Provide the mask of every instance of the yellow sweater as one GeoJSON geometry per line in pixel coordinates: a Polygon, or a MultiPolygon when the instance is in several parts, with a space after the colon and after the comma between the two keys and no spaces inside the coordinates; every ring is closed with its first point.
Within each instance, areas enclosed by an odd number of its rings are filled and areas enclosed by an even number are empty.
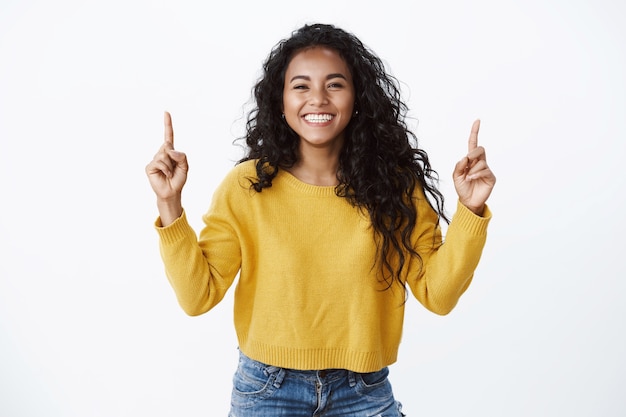
{"type": "MultiPolygon", "coordinates": [[[[235,167],[216,190],[209,210],[203,217],[205,225],[198,238],[184,214],[168,227],[160,227],[160,220],[155,223],[167,276],[184,311],[191,316],[207,312],[221,300],[239,273],[235,291],[234,320],[240,350],[248,356],[263,363],[293,369],[317,369],[340,368],[361,372],[373,372],[396,361],[402,331],[404,311],[404,292],[397,284],[388,290],[378,281],[373,230],[366,214],[335,195],[334,187],[311,186],[281,169],[272,186],[258,193],[251,190],[248,178],[255,176],[254,161],[248,161],[235,167]]],[[[414,243],[424,262],[424,268],[415,260],[410,262],[405,279],[415,297],[428,309],[438,314],[449,313],[470,283],[485,243],[487,226],[491,215],[486,207],[484,217],[478,217],[459,203],[443,244],[437,217],[420,192],[416,197],[418,201],[418,223],[413,237],[414,243]]]]}

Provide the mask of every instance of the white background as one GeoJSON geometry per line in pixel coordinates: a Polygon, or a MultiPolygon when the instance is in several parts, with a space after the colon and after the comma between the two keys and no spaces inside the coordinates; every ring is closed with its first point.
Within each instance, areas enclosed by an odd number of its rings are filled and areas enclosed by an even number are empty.
{"type": "Polygon", "coordinates": [[[625,304],[623,166],[626,155],[626,57],[623,1],[400,1],[368,2],[363,0],[302,2],[272,0],[240,2],[144,1],[1,1],[0,10],[0,416],[226,416],[237,353],[229,298],[206,315],[190,319],[180,310],[163,272],[152,222],[158,213],[143,169],[162,142],[162,111],[172,111],[178,149],[187,153],[192,168],[183,198],[191,223],[197,228],[215,187],[241,153],[231,142],[243,132],[241,117],[269,48],[304,23],[319,21],[336,24],[356,34],[385,60],[391,72],[402,81],[413,127],[440,174],[450,212],[456,205],[450,177],[454,162],[463,156],[472,120],[482,118],[480,141],[499,180],[490,202],[494,215],[485,252],[472,285],[452,314],[442,318],[425,311],[414,299],[409,302],[399,360],[390,370],[395,391],[408,416],[622,416],[626,414],[625,304]]]}

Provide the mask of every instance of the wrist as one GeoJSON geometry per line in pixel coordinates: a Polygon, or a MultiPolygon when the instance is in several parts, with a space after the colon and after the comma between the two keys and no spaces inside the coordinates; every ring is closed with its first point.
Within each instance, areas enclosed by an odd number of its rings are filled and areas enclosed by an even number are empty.
{"type": "Polygon", "coordinates": [[[473,206],[465,204],[463,204],[466,208],[476,215],[480,217],[483,217],[485,206],[484,204],[479,206],[473,206]]]}
{"type": "Polygon", "coordinates": [[[182,204],[180,199],[171,199],[165,200],[161,199],[157,199],[157,206],[162,227],[166,227],[172,223],[182,215],[183,211],[182,204]]]}

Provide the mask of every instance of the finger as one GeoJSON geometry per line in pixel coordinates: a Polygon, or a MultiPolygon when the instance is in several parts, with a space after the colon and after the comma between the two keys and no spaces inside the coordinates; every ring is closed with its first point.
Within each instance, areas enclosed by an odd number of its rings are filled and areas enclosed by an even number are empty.
{"type": "Polygon", "coordinates": [[[473,124],[471,130],[471,131],[468,142],[468,152],[470,152],[478,147],[478,134],[480,126],[480,119],[477,119],[473,124]]]}
{"type": "Polygon", "coordinates": [[[467,158],[471,161],[480,160],[486,160],[486,152],[483,146],[477,146],[476,148],[471,151],[467,154],[467,158]]]}
{"type": "Polygon", "coordinates": [[[464,158],[457,163],[461,165],[465,164],[464,168],[467,170],[471,169],[473,167],[480,161],[486,160],[486,154],[485,150],[482,146],[478,146],[478,147],[468,153],[464,158]]]}
{"type": "Polygon", "coordinates": [[[458,161],[455,165],[454,171],[453,172],[453,176],[456,177],[463,177],[467,172],[469,168],[469,161],[467,157],[464,157],[464,158],[458,161]]]}
{"type": "Polygon", "coordinates": [[[154,174],[158,174],[167,177],[171,177],[172,170],[170,166],[161,160],[156,160],[148,164],[145,169],[146,173],[150,176],[154,174]]]}
{"type": "Polygon", "coordinates": [[[467,177],[471,179],[474,175],[488,168],[486,161],[482,160],[478,161],[475,161],[473,165],[466,170],[467,177]]]}
{"type": "Polygon", "coordinates": [[[173,160],[169,154],[169,152],[176,152],[168,148],[168,144],[164,143],[159,151],[154,156],[151,164],[155,164],[164,165],[167,169],[162,171],[166,173],[173,171],[177,161],[173,160]]]}
{"type": "Polygon", "coordinates": [[[164,114],[164,140],[173,150],[174,144],[174,136],[171,116],[169,112],[166,111],[164,114]]]}
{"type": "Polygon", "coordinates": [[[186,155],[185,153],[177,151],[172,149],[167,152],[167,154],[175,163],[177,168],[179,168],[186,172],[187,170],[188,172],[188,165],[186,155]]]}
{"type": "Polygon", "coordinates": [[[467,177],[468,180],[472,181],[480,179],[481,180],[489,184],[495,184],[496,180],[495,176],[489,167],[485,167],[485,168],[478,171],[474,173],[469,174],[467,177]]]}

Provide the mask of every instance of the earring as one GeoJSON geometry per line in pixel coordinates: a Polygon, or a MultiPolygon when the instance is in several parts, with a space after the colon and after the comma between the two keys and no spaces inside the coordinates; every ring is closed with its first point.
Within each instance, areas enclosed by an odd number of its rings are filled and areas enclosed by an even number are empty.
{"type": "Polygon", "coordinates": [[[285,119],[285,115],[283,112],[281,115],[282,119],[285,119]]]}
{"type": "Polygon", "coordinates": [[[360,111],[356,110],[354,112],[354,116],[358,116],[359,112],[360,111]]]}

